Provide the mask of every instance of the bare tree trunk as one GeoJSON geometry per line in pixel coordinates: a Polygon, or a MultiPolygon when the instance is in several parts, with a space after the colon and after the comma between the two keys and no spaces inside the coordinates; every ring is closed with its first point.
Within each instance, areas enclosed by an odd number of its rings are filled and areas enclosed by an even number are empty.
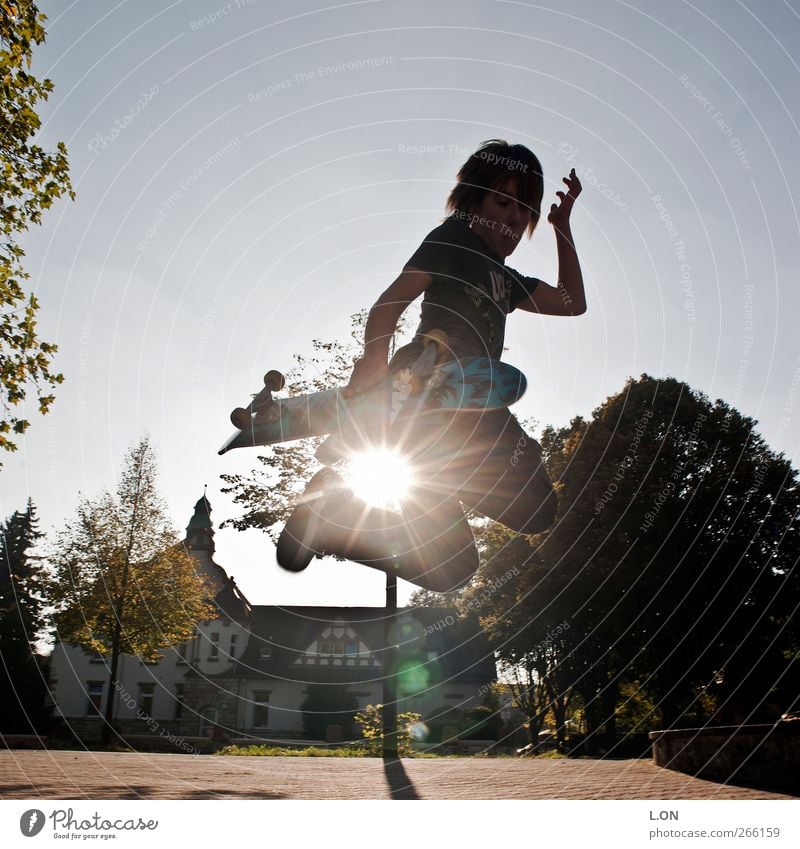
{"type": "Polygon", "coordinates": [[[539,745],[539,733],[542,728],[544,717],[544,713],[538,713],[528,716],[529,741],[534,749],[539,745]]]}
{"type": "Polygon", "coordinates": [[[115,628],[114,637],[112,644],[111,661],[109,679],[109,691],[108,691],[103,724],[101,728],[101,743],[105,746],[111,743],[115,710],[117,699],[117,681],[120,653],[121,624],[118,618],[115,628]]]}
{"type": "Polygon", "coordinates": [[[539,733],[542,728],[547,711],[547,693],[545,684],[536,671],[533,663],[529,656],[513,668],[514,681],[508,683],[515,702],[528,718],[529,741],[533,748],[537,747],[539,743],[539,733]]]}
{"type": "Polygon", "coordinates": [[[584,753],[592,755],[597,754],[599,746],[598,736],[603,723],[602,709],[599,703],[599,695],[596,688],[591,685],[579,690],[584,702],[584,714],[586,729],[585,741],[583,745],[584,753]]]}
{"type": "Polygon", "coordinates": [[[606,749],[611,749],[615,745],[616,739],[616,706],[619,699],[619,679],[615,678],[605,686],[600,695],[604,716],[604,737],[606,749]]]}
{"type": "Polygon", "coordinates": [[[557,687],[553,686],[552,682],[548,682],[548,687],[550,698],[550,707],[552,711],[556,729],[556,747],[558,752],[562,754],[566,752],[566,721],[568,708],[572,697],[572,691],[568,688],[566,692],[561,693],[557,691],[557,687]]]}
{"type": "Polygon", "coordinates": [[[119,655],[118,651],[112,651],[109,684],[104,717],[104,721],[101,727],[101,742],[104,746],[109,744],[111,740],[116,702],[117,684],[117,672],[119,660],[119,655]]]}

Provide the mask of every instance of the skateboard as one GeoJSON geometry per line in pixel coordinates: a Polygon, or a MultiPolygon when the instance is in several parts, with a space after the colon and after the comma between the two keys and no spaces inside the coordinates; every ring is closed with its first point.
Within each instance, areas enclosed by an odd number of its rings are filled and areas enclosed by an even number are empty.
{"type": "Polygon", "coordinates": [[[275,398],[273,393],[285,387],[285,380],[278,371],[269,371],[264,377],[264,387],[245,408],[237,408],[231,414],[231,421],[237,429],[217,453],[223,454],[236,448],[273,444],[329,434],[336,451],[329,444],[325,463],[332,453],[344,454],[349,435],[356,435],[363,444],[364,434],[420,416],[443,412],[473,413],[510,406],[522,397],[526,388],[526,377],[511,365],[483,357],[444,360],[447,350],[445,334],[434,332],[428,336],[423,354],[412,367],[392,374],[375,386],[348,398],[337,388],[283,399],[275,398]]]}

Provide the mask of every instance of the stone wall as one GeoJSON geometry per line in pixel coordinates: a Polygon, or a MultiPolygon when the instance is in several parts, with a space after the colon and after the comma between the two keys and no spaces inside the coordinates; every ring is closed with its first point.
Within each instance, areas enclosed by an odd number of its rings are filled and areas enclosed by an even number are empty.
{"type": "Polygon", "coordinates": [[[690,774],[702,778],[734,784],[750,784],[789,790],[800,790],[800,720],[786,720],[770,725],[752,725],[698,728],[651,732],[649,736],[653,746],[653,758],[656,765],[690,774]]]}
{"type": "MultiPolygon", "coordinates": [[[[149,720],[125,718],[115,719],[114,724],[116,731],[112,736],[111,743],[118,741],[118,737],[160,737],[167,741],[176,738],[180,733],[179,720],[149,720]]],[[[79,742],[85,744],[96,744],[100,742],[102,728],[105,724],[104,718],[72,717],[56,721],[50,736],[55,740],[79,742]]]]}

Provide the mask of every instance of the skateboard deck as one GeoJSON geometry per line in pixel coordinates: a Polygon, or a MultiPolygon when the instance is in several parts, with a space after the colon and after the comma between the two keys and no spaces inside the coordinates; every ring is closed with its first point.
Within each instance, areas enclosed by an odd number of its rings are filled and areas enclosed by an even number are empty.
{"type": "Polygon", "coordinates": [[[396,372],[374,387],[346,399],[339,388],[282,399],[271,398],[272,389],[283,385],[278,372],[269,372],[265,377],[266,389],[257,395],[247,409],[237,409],[231,416],[240,427],[225,443],[218,453],[223,454],[236,448],[273,444],[329,434],[341,434],[344,439],[349,432],[361,432],[428,414],[447,411],[473,413],[510,406],[522,397],[526,388],[526,378],[519,370],[507,364],[481,356],[440,363],[421,376],[409,368],[396,372]]]}

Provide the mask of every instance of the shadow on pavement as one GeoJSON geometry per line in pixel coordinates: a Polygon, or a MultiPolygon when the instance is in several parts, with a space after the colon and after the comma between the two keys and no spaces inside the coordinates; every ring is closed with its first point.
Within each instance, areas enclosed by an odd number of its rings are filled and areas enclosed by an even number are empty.
{"type": "Polygon", "coordinates": [[[385,776],[389,787],[392,800],[417,800],[420,798],[406,773],[401,760],[397,759],[384,759],[383,763],[385,776]]]}
{"type": "Polygon", "coordinates": [[[207,789],[199,789],[181,794],[180,798],[184,800],[215,799],[233,799],[237,798],[257,800],[270,800],[287,799],[292,797],[285,794],[254,791],[239,792],[226,789],[221,789],[217,790],[211,788],[207,789]]]}
{"type": "Polygon", "coordinates": [[[225,799],[275,800],[289,798],[288,795],[254,790],[238,791],[227,788],[194,788],[183,791],[167,791],[162,787],[126,785],[93,786],[85,791],[64,792],[63,786],[27,785],[4,785],[0,791],[0,799],[26,798],[76,800],[99,799],[103,800],[126,799],[153,800],[176,799],[180,800],[225,799]]]}

